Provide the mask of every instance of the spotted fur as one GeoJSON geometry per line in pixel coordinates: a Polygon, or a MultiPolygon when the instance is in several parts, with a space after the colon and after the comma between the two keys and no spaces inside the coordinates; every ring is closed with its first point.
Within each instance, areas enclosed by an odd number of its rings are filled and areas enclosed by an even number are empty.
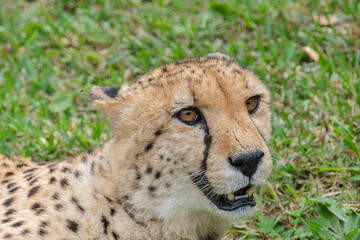
{"type": "Polygon", "coordinates": [[[101,87],[93,86],[89,92],[90,101],[108,117],[115,136],[103,148],[60,162],[43,163],[27,158],[10,157],[0,154],[0,239],[116,239],[220,239],[234,221],[252,214],[255,208],[249,206],[241,207],[233,211],[224,211],[215,206],[205,194],[227,194],[249,185],[264,185],[270,173],[272,164],[267,144],[271,132],[269,107],[270,99],[268,89],[251,73],[241,68],[236,61],[223,54],[213,54],[200,58],[193,58],[175,62],[149,72],[131,86],[113,87],[101,87]],[[252,176],[246,176],[229,162],[235,155],[259,148],[264,154],[252,176]],[[202,121],[193,125],[186,124],[177,117],[177,113],[188,106],[198,109],[203,117],[202,121]],[[249,114],[245,105],[246,100],[253,96],[261,96],[259,108],[254,114],[249,114]]]}

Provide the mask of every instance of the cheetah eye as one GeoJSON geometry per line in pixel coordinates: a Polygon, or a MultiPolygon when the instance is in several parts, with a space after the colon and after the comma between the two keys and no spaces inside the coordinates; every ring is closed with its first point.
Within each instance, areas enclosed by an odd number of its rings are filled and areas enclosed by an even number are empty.
{"type": "Polygon", "coordinates": [[[178,118],[184,123],[189,125],[193,125],[201,121],[201,115],[198,109],[191,107],[190,108],[186,108],[180,111],[176,114],[177,118],[178,118]]]}
{"type": "Polygon", "coordinates": [[[255,113],[259,106],[259,98],[258,96],[254,96],[252,97],[248,99],[247,99],[246,103],[246,107],[249,113],[250,114],[251,114],[255,113]]]}

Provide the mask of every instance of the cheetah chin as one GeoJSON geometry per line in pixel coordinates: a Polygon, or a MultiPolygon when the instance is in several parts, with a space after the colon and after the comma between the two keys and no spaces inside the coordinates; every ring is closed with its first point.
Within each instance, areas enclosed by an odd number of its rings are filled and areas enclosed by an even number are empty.
{"type": "Polygon", "coordinates": [[[272,169],[272,161],[268,146],[271,133],[270,93],[263,83],[252,73],[244,69],[233,59],[223,54],[215,53],[203,57],[186,59],[165,65],[147,73],[130,86],[112,87],[92,86],[88,93],[90,101],[108,120],[113,132],[113,138],[101,148],[63,161],[50,162],[0,155],[0,239],[23,240],[38,239],[61,240],[65,239],[78,240],[94,239],[129,240],[151,239],[178,240],[217,240],[224,236],[233,222],[253,214],[256,208],[254,189],[266,183],[272,169]]]}

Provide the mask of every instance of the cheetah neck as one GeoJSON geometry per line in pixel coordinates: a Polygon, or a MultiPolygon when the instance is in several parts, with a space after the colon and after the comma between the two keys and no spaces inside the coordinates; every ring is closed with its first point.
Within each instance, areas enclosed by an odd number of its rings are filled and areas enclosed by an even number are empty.
{"type": "MultiPolygon", "coordinates": [[[[193,210],[187,207],[187,197],[172,193],[183,192],[176,189],[173,191],[166,188],[166,184],[163,185],[155,183],[161,182],[161,178],[156,179],[156,174],[158,174],[154,168],[149,175],[149,166],[143,163],[149,161],[145,158],[137,158],[130,149],[126,149],[126,144],[121,148],[111,140],[101,151],[97,153],[95,159],[99,159],[94,168],[94,182],[95,190],[104,200],[109,207],[117,210],[121,214],[114,214],[114,221],[121,222],[127,219],[139,230],[139,234],[144,238],[159,239],[218,239],[231,224],[228,220],[222,219],[208,212],[193,210]],[[117,149],[116,153],[107,149],[117,149]]],[[[130,231],[129,236],[134,233],[130,231]]]]}

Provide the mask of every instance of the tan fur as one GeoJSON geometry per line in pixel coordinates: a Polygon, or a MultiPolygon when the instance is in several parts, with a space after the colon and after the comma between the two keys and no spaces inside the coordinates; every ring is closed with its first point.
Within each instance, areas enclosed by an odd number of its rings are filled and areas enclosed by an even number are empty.
{"type": "Polygon", "coordinates": [[[13,158],[0,155],[0,239],[177,239],[219,239],[231,225],[232,222],[252,214],[255,208],[246,206],[233,211],[220,210],[203,193],[193,180],[196,175],[203,172],[214,194],[228,194],[246,186],[250,183],[249,178],[229,164],[228,158],[253,149],[261,149],[265,154],[251,179],[251,184],[262,185],[266,182],[272,167],[271,157],[267,145],[271,133],[270,118],[270,96],[268,91],[258,78],[251,73],[243,69],[230,57],[217,53],[200,58],[188,59],[166,65],[146,74],[130,87],[123,86],[118,92],[113,88],[92,87],[88,94],[92,104],[98,108],[109,118],[114,134],[114,138],[102,148],[90,154],[85,154],[63,162],[45,163],[34,162],[27,158],[13,158]],[[176,116],[177,112],[189,106],[199,108],[207,121],[194,125],[188,125],[180,121],[176,116]],[[250,97],[261,95],[260,107],[252,116],[248,113],[245,103],[250,97]]]}

